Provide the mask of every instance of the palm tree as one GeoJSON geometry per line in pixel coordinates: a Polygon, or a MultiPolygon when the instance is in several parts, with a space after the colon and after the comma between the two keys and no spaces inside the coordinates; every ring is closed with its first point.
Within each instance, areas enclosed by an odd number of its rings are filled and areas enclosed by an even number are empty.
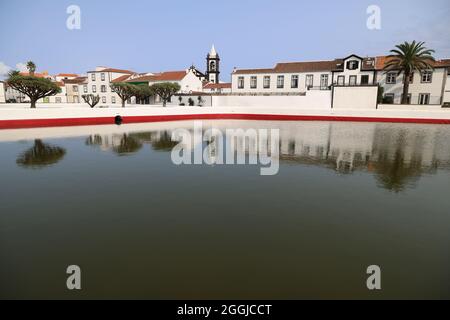
{"type": "Polygon", "coordinates": [[[34,76],[36,70],[36,66],[34,62],[30,61],[28,61],[26,65],[27,68],[29,72],[30,76],[34,76]]]}
{"type": "Polygon", "coordinates": [[[401,104],[408,104],[408,96],[410,80],[410,75],[416,71],[421,72],[425,70],[433,70],[432,62],[436,62],[432,55],[435,51],[431,49],[427,49],[424,45],[426,43],[413,41],[412,43],[405,42],[402,44],[396,46],[396,49],[391,50],[391,55],[388,56],[384,68],[385,72],[392,71],[398,71],[398,75],[404,74],[403,94],[402,97],[401,104]]]}

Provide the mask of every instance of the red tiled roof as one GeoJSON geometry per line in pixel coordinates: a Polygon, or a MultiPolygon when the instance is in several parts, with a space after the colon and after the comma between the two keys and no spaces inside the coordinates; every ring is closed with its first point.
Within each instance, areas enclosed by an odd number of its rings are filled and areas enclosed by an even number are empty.
{"type": "Polygon", "coordinates": [[[324,61],[302,62],[280,63],[276,64],[275,71],[277,73],[281,73],[304,72],[312,72],[329,71],[333,70],[336,66],[336,60],[331,61],[324,61]]]}
{"type": "Polygon", "coordinates": [[[231,89],[232,85],[231,83],[208,83],[203,86],[204,89],[231,89]]]}
{"type": "Polygon", "coordinates": [[[186,71],[168,71],[170,72],[166,72],[158,73],[153,75],[140,77],[133,79],[128,80],[128,82],[152,82],[173,81],[180,81],[187,75],[186,71]]]}
{"type": "MultiPolygon", "coordinates": [[[[49,73],[44,72],[42,73],[34,73],[34,76],[40,78],[50,78],[52,77],[47,74],[49,73]]],[[[28,72],[20,72],[20,75],[25,76],[30,76],[30,73],[28,72]]]]}
{"type": "MultiPolygon", "coordinates": [[[[379,70],[383,70],[383,69],[387,62],[389,62],[391,59],[387,56],[380,56],[376,57],[376,69],[379,70]]],[[[450,59],[444,59],[440,60],[436,60],[436,61],[431,63],[431,65],[435,68],[450,67],[450,59]]]]}
{"type": "Polygon", "coordinates": [[[131,75],[125,75],[121,76],[111,81],[112,83],[116,83],[123,82],[129,79],[131,75]]]}
{"type": "Polygon", "coordinates": [[[251,74],[274,73],[275,71],[274,69],[270,69],[266,68],[264,69],[239,69],[234,71],[234,74],[251,74]]]}
{"type": "Polygon", "coordinates": [[[65,85],[65,83],[61,81],[62,82],[54,82],[60,87],[64,87],[65,85]]]}
{"type": "Polygon", "coordinates": [[[108,72],[117,73],[130,74],[134,74],[135,72],[128,70],[119,69],[111,68],[107,68],[102,70],[96,71],[97,70],[92,71],[88,71],[88,73],[99,72],[108,72]]]}
{"type": "Polygon", "coordinates": [[[78,74],[63,73],[61,73],[55,76],[59,77],[78,77],[78,74]]]}
{"type": "Polygon", "coordinates": [[[66,79],[62,81],[66,84],[79,84],[85,82],[87,79],[87,77],[76,77],[78,78],[70,79],[66,79]]]}
{"type": "Polygon", "coordinates": [[[311,72],[330,71],[336,68],[337,61],[335,60],[331,61],[323,61],[301,62],[297,62],[279,63],[272,69],[246,69],[236,70],[233,74],[251,74],[274,73],[286,73],[307,72],[311,72]]]}
{"type": "Polygon", "coordinates": [[[155,75],[156,79],[156,81],[181,81],[186,75],[187,74],[186,71],[170,71],[168,72],[163,72],[155,75]]]}

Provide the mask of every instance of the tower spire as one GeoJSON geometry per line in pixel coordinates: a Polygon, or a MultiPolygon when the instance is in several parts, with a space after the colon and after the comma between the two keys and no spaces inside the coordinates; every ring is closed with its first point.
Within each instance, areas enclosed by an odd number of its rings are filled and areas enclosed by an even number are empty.
{"type": "Polygon", "coordinates": [[[210,56],[217,56],[217,54],[214,44],[213,44],[210,52],[210,56]]]}

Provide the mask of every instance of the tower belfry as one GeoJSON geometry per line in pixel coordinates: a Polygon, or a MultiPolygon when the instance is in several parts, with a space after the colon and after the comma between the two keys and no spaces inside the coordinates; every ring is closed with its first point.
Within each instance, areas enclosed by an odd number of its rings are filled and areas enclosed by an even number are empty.
{"type": "Polygon", "coordinates": [[[219,83],[220,69],[220,58],[216,50],[214,45],[213,45],[210,52],[208,53],[207,58],[207,70],[206,72],[207,80],[213,83],[219,83]]]}

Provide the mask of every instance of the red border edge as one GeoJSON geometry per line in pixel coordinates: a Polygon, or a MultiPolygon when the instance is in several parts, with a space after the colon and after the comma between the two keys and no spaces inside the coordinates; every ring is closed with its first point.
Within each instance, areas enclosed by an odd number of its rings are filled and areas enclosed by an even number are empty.
{"type": "MultiPolygon", "coordinates": [[[[396,123],[438,124],[450,124],[450,119],[403,118],[371,117],[343,116],[328,116],[306,115],[287,115],[265,114],[192,114],[188,115],[163,115],[141,116],[122,116],[123,124],[153,122],[164,122],[190,120],[262,120],[271,121],[275,120],[280,121],[335,121],[358,122],[373,122],[396,123]]],[[[48,127],[78,126],[115,124],[115,117],[92,117],[88,118],[66,118],[42,119],[0,120],[0,129],[8,129],[48,127]]]]}

